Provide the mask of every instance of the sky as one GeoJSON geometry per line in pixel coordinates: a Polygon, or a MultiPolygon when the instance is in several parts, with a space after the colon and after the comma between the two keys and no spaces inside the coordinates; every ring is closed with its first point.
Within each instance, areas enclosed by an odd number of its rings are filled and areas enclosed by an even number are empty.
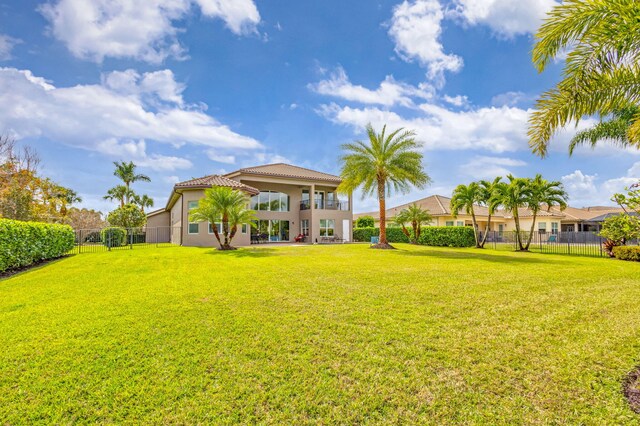
{"type": "MultiPolygon", "coordinates": [[[[209,174],[227,173],[242,167],[283,162],[339,175],[341,144],[365,138],[364,128],[369,121],[378,131],[381,127],[414,129],[423,146],[424,166],[433,183],[408,194],[392,194],[387,205],[395,205],[435,194],[449,196],[455,185],[511,173],[522,178],[540,173],[547,179],[563,181],[573,206],[611,205],[610,196],[640,178],[640,151],[618,149],[603,142],[597,149],[582,148],[570,158],[566,146],[576,129],[573,125],[553,138],[549,157],[541,159],[531,154],[526,135],[528,118],[537,97],[561,78],[562,58],[539,74],[531,63],[533,35],[556,0],[416,0],[412,1],[210,0],[4,0],[0,5],[0,132],[36,149],[42,158],[41,173],[79,192],[84,206],[107,212],[117,207],[102,196],[119,181],[113,176],[113,161],[133,161],[153,182],[134,184],[135,191],[153,196],[156,208],[163,207],[174,183],[209,174]]],[[[354,212],[375,210],[376,200],[354,196],[354,212]]],[[[581,121],[578,129],[594,124],[594,118],[581,121]]]]}

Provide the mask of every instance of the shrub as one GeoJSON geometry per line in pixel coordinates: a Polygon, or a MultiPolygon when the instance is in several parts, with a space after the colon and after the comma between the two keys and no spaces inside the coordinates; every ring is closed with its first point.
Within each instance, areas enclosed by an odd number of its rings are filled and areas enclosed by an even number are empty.
{"type": "Polygon", "coordinates": [[[108,214],[107,220],[111,226],[127,228],[136,228],[144,226],[146,222],[146,215],[141,211],[139,207],[132,204],[126,204],[125,206],[116,209],[108,214]]]}
{"type": "Polygon", "coordinates": [[[358,228],[373,228],[375,225],[375,219],[371,216],[362,216],[356,220],[355,227],[358,228]]]}
{"type": "Polygon", "coordinates": [[[470,247],[475,246],[475,239],[473,229],[470,227],[423,227],[421,233],[418,243],[422,245],[449,247],[470,247]]]}
{"type": "Polygon", "coordinates": [[[108,247],[118,247],[124,245],[126,242],[126,237],[127,233],[125,229],[120,227],[107,227],[100,231],[101,239],[104,245],[108,247]]]}
{"type": "MultiPolygon", "coordinates": [[[[458,247],[470,247],[475,245],[475,238],[472,228],[468,227],[423,227],[418,244],[433,246],[458,247]]],[[[379,236],[379,228],[355,228],[353,232],[353,240],[359,242],[370,242],[372,236],[379,236]]],[[[408,237],[403,233],[401,228],[395,228],[391,227],[387,229],[387,238],[390,243],[409,242],[408,237]]]]}
{"type": "Polygon", "coordinates": [[[613,248],[613,253],[616,258],[621,260],[632,261],[640,261],[640,246],[617,246],[613,248]]]}
{"type": "Polygon", "coordinates": [[[24,222],[5,219],[0,219],[0,272],[31,265],[40,261],[60,257],[66,254],[74,247],[75,235],[71,227],[67,225],[52,224],[33,222],[24,222]]]}

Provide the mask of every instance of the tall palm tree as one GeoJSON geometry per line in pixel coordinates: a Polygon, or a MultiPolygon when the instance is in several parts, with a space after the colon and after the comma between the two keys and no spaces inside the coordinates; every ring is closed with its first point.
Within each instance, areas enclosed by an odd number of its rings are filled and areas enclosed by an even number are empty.
{"type": "MultiPolygon", "coordinates": [[[[549,141],[557,131],[570,123],[577,123],[582,117],[594,115],[607,116],[625,108],[640,105],[640,44],[638,38],[640,31],[640,3],[636,0],[566,0],[551,10],[546,20],[536,35],[536,43],[533,50],[533,61],[540,73],[560,55],[569,49],[562,80],[552,89],[544,93],[538,101],[529,122],[529,143],[533,151],[542,157],[547,154],[549,141]]],[[[640,121],[637,113],[627,132],[629,143],[640,148],[640,121]]]]}
{"type": "Polygon", "coordinates": [[[532,223],[527,243],[523,250],[528,250],[533,237],[537,216],[543,208],[550,210],[552,206],[557,206],[563,211],[567,206],[568,195],[564,189],[562,183],[558,181],[548,181],[538,174],[532,179],[528,179],[529,190],[526,205],[532,213],[532,223]]]}
{"type": "Polygon", "coordinates": [[[245,221],[249,222],[255,219],[253,210],[246,209],[247,201],[247,196],[241,191],[232,189],[228,187],[214,187],[205,190],[204,198],[200,199],[197,207],[193,209],[189,212],[189,222],[195,222],[208,221],[212,226],[214,235],[220,246],[220,250],[236,250],[231,244],[236,232],[237,226],[245,221]],[[214,223],[222,222],[222,240],[218,228],[214,223]]]}
{"type": "MultiPolygon", "coordinates": [[[[150,182],[151,180],[147,175],[141,174],[136,174],[136,165],[131,161],[127,163],[123,161],[121,162],[114,162],[115,168],[114,175],[123,181],[127,189],[130,189],[130,185],[135,182],[140,181],[150,182]]],[[[126,196],[126,204],[128,204],[132,197],[131,193],[127,193],[130,194],[126,196]]]]}
{"type": "Polygon", "coordinates": [[[421,233],[422,224],[431,222],[433,218],[427,210],[423,209],[415,203],[414,203],[396,215],[395,220],[396,223],[401,226],[403,232],[410,240],[414,244],[418,243],[421,233]],[[410,223],[413,231],[412,235],[406,227],[406,223],[410,223]]]}
{"type": "Polygon", "coordinates": [[[107,195],[103,197],[106,200],[118,201],[121,208],[128,204],[130,199],[135,196],[135,193],[130,189],[123,185],[117,185],[107,191],[107,195]]]}
{"type": "Polygon", "coordinates": [[[430,180],[429,176],[424,172],[422,164],[423,155],[417,151],[421,144],[415,141],[415,131],[405,131],[402,127],[388,134],[384,125],[380,133],[376,133],[370,122],[366,127],[368,142],[358,141],[342,145],[344,153],[340,159],[342,164],[341,173],[342,182],[337,191],[344,193],[352,193],[357,187],[362,187],[363,197],[376,194],[379,203],[380,217],[380,232],[379,243],[373,248],[393,248],[388,243],[386,233],[386,197],[393,190],[403,193],[408,193],[412,185],[422,189],[430,180]]]}
{"type": "Polygon", "coordinates": [[[480,243],[476,216],[474,207],[481,201],[481,195],[482,195],[480,186],[477,182],[473,182],[468,185],[461,184],[456,187],[453,192],[450,204],[451,213],[455,219],[460,211],[464,209],[467,215],[471,215],[476,246],[476,248],[480,248],[480,243]]]}
{"type": "Polygon", "coordinates": [[[134,194],[133,199],[134,204],[138,205],[143,213],[145,212],[145,208],[149,208],[154,206],[154,201],[152,198],[145,194],[141,196],[135,195],[134,194]]]}
{"type": "Polygon", "coordinates": [[[511,213],[514,219],[516,230],[516,240],[519,250],[524,251],[524,245],[522,239],[520,224],[520,214],[519,209],[526,206],[530,198],[531,188],[529,182],[531,180],[524,178],[517,178],[510,174],[507,176],[508,182],[501,182],[496,185],[496,196],[494,200],[494,204],[500,204],[507,212],[511,213]]]}
{"type": "Polygon", "coordinates": [[[480,193],[479,198],[479,204],[484,205],[488,210],[487,225],[484,234],[480,243],[480,248],[483,248],[486,242],[488,234],[491,230],[491,220],[493,215],[500,204],[499,196],[497,190],[500,183],[501,183],[502,177],[496,177],[493,181],[481,180],[479,182],[479,189],[480,193]]]}
{"type": "Polygon", "coordinates": [[[640,112],[640,108],[634,106],[614,111],[607,120],[601,121],[590,128],[578,132],[572,139],[569,146],[569,154],[572,155],[576,147],[581,145],[588,144],[593,148],[601,141],[608,141],[620,147],[626,147],[631,145],[628,136],[629,129],[633,123],[635,118],[640,112]]]}

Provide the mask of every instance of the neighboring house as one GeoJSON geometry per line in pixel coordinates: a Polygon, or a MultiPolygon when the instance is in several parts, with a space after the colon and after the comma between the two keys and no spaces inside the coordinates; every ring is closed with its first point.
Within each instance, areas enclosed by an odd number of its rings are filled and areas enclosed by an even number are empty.
{"type": "Polygon", "coordinates": [[[241,169],[224,175],[212,175],[177,183],[174,187],[165,208],[148,214],[148,228],[161,227],[171,227],[170,242],[186,246],[217,246],[212,226],[221,228],[221,224],[195,223],[188,223],[188,210],[197,206],[198,201],[204,196],[204,190],[213,186],[225,186],[240,190],[248,194],[249,200],[248,207],[256,211],[257,221],[254,227],[244,223],[232,241],[235,246],[246,246],[259,241],[280,242],[292,242],[298,234],[306,235],[306,242],[322,242],[329,238],[338,238],[350,242],[352,238],[352,211],[351,194],[344,200],[339,198],[336,190],[342,180],[337,176],[287,164],[279,163],[241,169]]]}
{"type": "MultiPolygon", "coordinates": [[[[618,214],[622,212],[622,208],[610,207],[590,207],[580,208],[568,207],[563,211],[553,206],[549,211],[544,209],[538,213],[536,220],[536,230],[543,233],[555,234],[561,231],[566,232],[596,231],[600,229],[602,218],[608,214],[618,214]]],[[[472,218],[462,210],[455,219],[451,213],[450,206],[451,198],[438,195],[434,195],[415,201],[421,208],[428,210],[435,219],[428,225],[435,226],[472,226],[472,218]]],[[[491,231],[515,231],[515,225],[512,214],[508,213],[503,210],[498,210],[491,217],[491,231]]],[[[482,206],[475,206],[474,210],[479,229],[482,231],[486,230],[488,209],[482,206]]],[[[530,210],[522,207],[519,212],[521,230],[528,231],[532,223],[532,215],[530,210]]],[[[414,202],[387,209],[386,214],[388,224],[392,224],[395,216],[414,202]]],[[[378,227],[379,217],[379,212],[374,212],[354,214],[354,220],[363,216],[373,216],[378,227]]]]}

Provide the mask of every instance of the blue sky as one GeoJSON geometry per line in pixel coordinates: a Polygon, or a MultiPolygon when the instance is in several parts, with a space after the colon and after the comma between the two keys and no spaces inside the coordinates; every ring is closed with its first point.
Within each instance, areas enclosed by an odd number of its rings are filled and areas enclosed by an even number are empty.
{"type": "MultiPolygon", "coordinates": [[[[568,129],[555,137],[549,158],[539,159],[529,152],[526,136],[527,119],[536,97],[558,80],[563,64],[560,60],[541,75],[531,65],[532,35],[555,0],[459,0],[373,1],[147,0],[24,0],[3,2],[0,8],[0,131],[36,148],[43,158],[42,172],[81,194],[84,206],[108,212],[115,206],[101,197],[115,183],[112,161],[132,160],[153,180],[135,188],[154,197],[157,207],[163,206],[174,182],[248,166],[281,161],[338,174],[339,145],[362,137],[365,123],[414,129],[424,145],[425,167],[434,181],[429,188],[391,197],[392,205],[436,193],[448,196],[455,185],[511,172],[521,177],[542,173],[546,178],[563,180],[575,206],[607,204],[612,193],[640,178],[640,153],[603,145],[595,150],[584,148],[569,158],[566,145],[575,129],[568,129]]],[[[375,200],[356,200],[355,211],[374,209],[375,200]]]]}

